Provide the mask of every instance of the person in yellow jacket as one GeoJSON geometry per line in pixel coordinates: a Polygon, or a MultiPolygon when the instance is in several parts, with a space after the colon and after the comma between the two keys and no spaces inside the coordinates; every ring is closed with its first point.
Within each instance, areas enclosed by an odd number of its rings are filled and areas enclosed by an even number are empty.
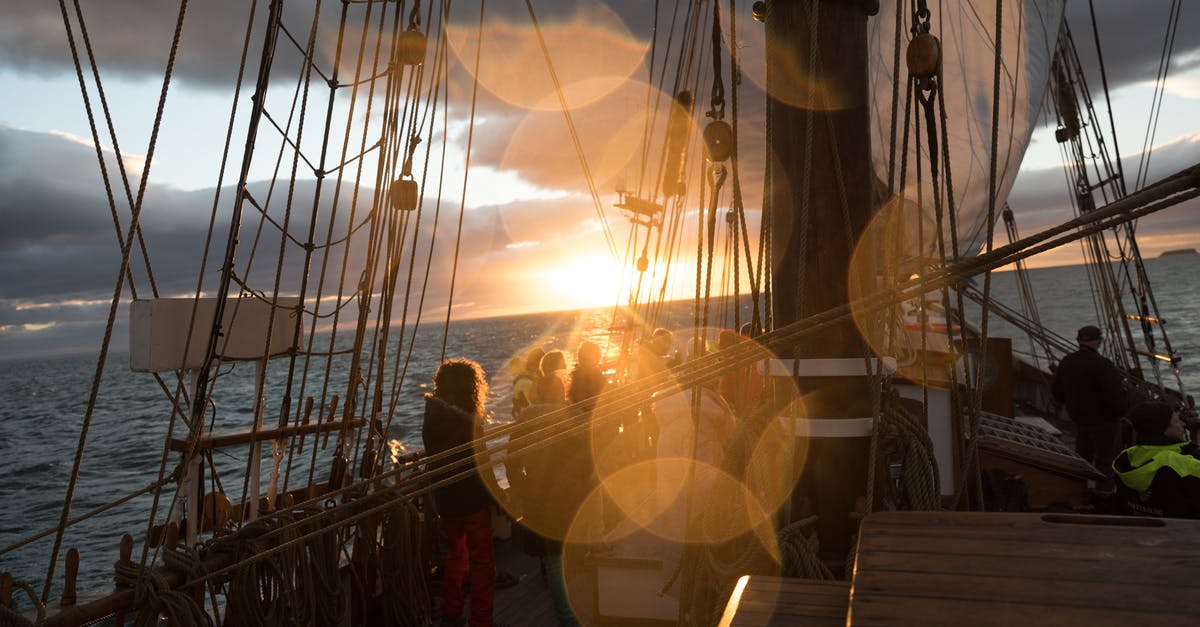
{"type": "Polygon", "coordinates": [[[1178,411],[1163,402],[1144,402],[1131,409],[1129,417],[1135,431],[1135,445],[1122,451],[1113,462],[1113,469],[1121,483],[1137,495],[1126,500],[1126,504],[1136,513],[1183,518],[1200,518],[1200,449],[1188,440],[1186,426],[1178,411]]]}

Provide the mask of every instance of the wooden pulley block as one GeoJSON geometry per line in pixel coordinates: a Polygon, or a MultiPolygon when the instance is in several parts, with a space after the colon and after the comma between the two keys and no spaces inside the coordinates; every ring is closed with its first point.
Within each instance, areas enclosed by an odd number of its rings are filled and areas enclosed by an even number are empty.
{"type": "Polygon", "coordinates": [[[418,29],[414,27],[410,27],[399,35],[396,42],[396,62],[405,65],[421,65],[426,55],[427,40],[424,34],[418,29]]]}
{"type": "Polygon", "coordinates": [[[204,494],[202,506],[202,515],[200,519],[200,531],[209,531],[225,528],[229,523],[232,511],[232,505],[230,500],[223,492],[208,492],[204,494]]]}
{"type": "Polygon", "coordinates": [[[760,0],[754,2],[752,5],[752,16],[755,21],[761,22],[765,22],[767,10],[767,3],[760,0]]]}
{"type": "Polygon", "coordinates": [[[637,268],[638,272],[645,272],[648,267],[648,258],[642,255],[637,261],[637,268]]]}
{"type": "Polygon", "coordinates": [[[396,180],[391,184],[389,192],[390,201],[393,208],[398,211],[412,211],[416,209],[418,198],[418,186],[415,180],[401,178],[396,180]]]}
{"type": "Polygon", "coordinates": [[[923,79],[935,77],[940,66],[941,56],[940,42],[938,38],[928,33],[920,33],[909,42],[906,54],[906,61],[910,75],[916,78],[923,79]]]}
{"type": "Polygon", "coordinates": [[[346,478],[348,460],[341,455],[335,455],[331,463],[329,481],[329,489],[336,490],[340,488],[344,485],[346,478]]]}
{"type": "Polygon", "coordinates": [[[727,123],[721,120],[711,121],[705,128],[703,134],[708,158],[714,162],[724,162],[731,156],[733,145],[733,134],[732,127],[727,123]]]}

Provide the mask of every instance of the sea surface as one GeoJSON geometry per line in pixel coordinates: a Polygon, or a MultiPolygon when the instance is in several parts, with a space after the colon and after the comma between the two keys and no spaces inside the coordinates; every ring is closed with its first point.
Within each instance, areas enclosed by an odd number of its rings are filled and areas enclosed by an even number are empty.
{"type": "MultiPolygon", "coordinates": [[[[37,360],[0,361],[0,549],[58,524],[96,366],[95,354],[37,360]]],[[[124,496],[156,480],[165,461],[168,474],[177,461],[177,454],[163,454],[170,414],[164,393],[151,375],[128,371],[128,353],[113,353],[101,379],[99,400],[92,414],[71,513],[73,517],[124,496]]],[[[499,422],[509,419],[511,376],[506,363],[532,346],[574,348],[582,338],[603,339],[612,310],[541,314],[454,322],[445,338],[447,357],[461,356],[478,360],[487,371],[492,388],[489,408],[499,422]]],[[[1146,267],[1175,352],[1182,356],[1182,383],[1188,394],[1200,389],[1200,254],[1146,260],[1146,267]]],[[[122,533],[143,537],[153,498],[145,495],[69,529],[61,553],[73,546],[81,552],[80,590],[107,591],[122,533]]],[[[1079,326],[1099,322],[1084,266],[1036,269],[1029,272],[1043,324],[1053,332],[1071,339],[1079,326]]],[[[423,400],[442,351],[443,332],[437,324],[422,327],[400,391],[385,400],[397,407],[390,433],[395,451],[419,446],[423,400]]],[[[253,366],[244,365],[220,370],[229,380],[213,401],[216,428],[244,426],[253,409],[253,366]]],[[[33,583],[40,592],[51,553],[53,535],[0,556],[0,571],[10,571],[16,580],[33,583]]],[[[316,447],[311,439],[286,468],[288,486],[305,485],[311,468],[327,468],[334,444],[316,447]]],[[[1020,310],[1015,272],[994,273],[991,293],[999,300],[1020,310]]],[[[223,477],[240,477],[246,465],[246,452],[217,454],[214,461],[223,477]]],[[[989,336],[1011,336],[1018,352],[1030,350],[1024,335],[1000,320],[989,322],[989,336]]],[[[685,308],[673,310],[666,326],[689,327],[691,319],[685,308]]],[[[323,373],[311,374],[303,396],[321,396],[313,381],[323,380],[323,373]]],[[[266,423],[276,420],[281,408],[267,397],[266,423]]],[[[334,384],[345,388],[345,366],[336,362],[334,384]]],[[[287,384],[278,374],[269,372],[268,387],[287,384]]],[[[241,494],[241,479],[223,488],[227,494],[241,494]]],[[[62,587],[61,554],[54,589],[62,587]]],[[[159,521],[167,504],[165,495],[159,505],[159,521]]],[[[264,447],[264,460],[270,460],[270,448],[264,447]]]]}

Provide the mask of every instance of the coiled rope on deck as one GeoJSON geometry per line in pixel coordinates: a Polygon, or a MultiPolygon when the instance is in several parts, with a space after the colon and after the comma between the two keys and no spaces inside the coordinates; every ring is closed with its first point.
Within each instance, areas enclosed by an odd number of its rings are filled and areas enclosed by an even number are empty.
{"type": "MultiPolygon", "coordinates": [[[[242,528],[250,532],[231,537],[229,545],[219,544],[215,550],[233,549],[242,561],[233,572],[228,591],[229,611],[241,625],[314,624],[312,606],[314,599],[305,556],[306,545],[295,541],[301,536],[303,526],[290,525],[294,516],[292,512],[283,512],[272,518],[261,518],[242,528]],[[279,528],[279,542],[288,548],[284,550],[264,551],[260,545],[262,539],[275,527],[279,528]],[[261,552],[270,554],[262,559],[246,559],[242,556],[261,552]]],[[[310,539],[315,544],[321,534],[310,539]]]]}
{"type": "Polygon", "coordinates": [[[194,627],[211,625],[210,619],[192,597],[185,592],[172,588],[161,571],[129,562],[118,562],[115,566],[115,578],[118,586],[134,588],[134,606],[138,610],[133,625],[137,627],[156,627],[163,616],[169,623],[177,627],[194,627]]]}
{"type": "MultiPolygon", "coordinates": [[[[278,542],[285,548],[258,562],[264,565],[261,569],[243,568],[235,574],[230,586],[231,604],[237,587],[239,601],[237,608],[240,620],[245,607],[266,622],[253,624],[294,624],[333,625],[339,624],[345,613],[345,600],[338,565],[339,538],[338,527],[325,526],[315,515],[321,512],[318,508],[300,508],[284,512],[274,521],[265,525],[267,531],[259,540],[267,537],[273,527],[279,528],[278,542]],[[261,598],[267,611],[260,613],[257,600],[261,598]]],[[[259,548],[251,544],[251,551],[259,548]]]]}
{"type": "Polygon", "coordinates": [[[893,505],[904,504],[902,509],[920,511],[935,511],[940,509],[940,486],[937,463],[928,431],[921,424],[921,418],[901,405],[894,398],[885,403],[878,425],[880,447],[888,457],[900,460],[899,493],[892,495],[893,505]]]}
{"type": "Polygon", "coordinates": [[[405,627],[423,627],[429,624],[432,618],[430,599],[424,583],[424,572],[421,551],[422,531],[419,512],[411,500],[403,499],[389,512],[383,524],[380,566],[380,573],[384,602],[384,612],[389,624],[405,627]]]}

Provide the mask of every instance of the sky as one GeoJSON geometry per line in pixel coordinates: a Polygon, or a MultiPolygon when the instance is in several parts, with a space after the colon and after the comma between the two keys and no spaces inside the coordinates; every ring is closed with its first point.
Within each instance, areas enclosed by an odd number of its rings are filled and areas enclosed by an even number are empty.
{"type": "MultiPolygon", "coordinates": [[[[471,317],[614,304],[621,283],[547,73],[523,1],[489,1],[472,135],[461,121],[449,124],[443,211],[454,216],[463,205],[463,260],[455,285],[454,316],[471,317]],[[469,137],[471,165],[464,192],[462,163],[469,137]]],[[[0,213],[0,358],[97,350],[112,297],[119,260],[114,227],[59,6],[45,0],[7,0],[0,5],[0,213]]],[[[190,2],[145,191],[143,228],[154,243],[156,281],[161,295],[182,296],[192,292],[220,168],[249,0],[190,2]]],[[[621,257],[630,228],[623,214],[612,207],[619,189],[634,189],[639,179],[643,116],[637,113],[646,100],[653,3],[641,1],[543,2],[534,3],[609,225],[621,257]]],[[[96,0],[80,3],[112,119],[134,190],[146,161],[178,4],[135,0],[96,0]]],[[[1111,0],[1094,2],[1117,127],[1117,143],[1128,172],[1135,172],[1143,149],[1170,1],[1151,0],[1135,3],[1111,0]]],[[[1184,2],[1153,143],[1150,181],[1200,161],[1200,6],[1184,2]]],[[[1008,201],[1025,236],[1069,218],[1071,212],[1052,126],[1037,128],[1008,201]]],[[[762,25],[751,21],[742,2],[736,20],[746,67],[742,105],[743,155],[762,154],[762,107],[753,103],[761,67],[762,25]]],[[[1151,257],[1171,248],[1200,247],[1200,208],[1192,201],[1142,220],[1138,229],[1143,254],[1151,257]]],[[[474,29],[479,4],[459,2],[450,23],[452,48],[451,115],[462,121],[470,110],[473,82],[464,78],[475,58],[474,29]]],[[[1088,2],[1069,0],[1067,14],[1085,67],[1094,65],[1088,2]]],[[[1033,267],[1079,263],[1079,247],[1070,245],[1030,260],[1033,267]]],[[[266,158],[250,167],[251,190],[266,190],[273,172],[266,158]]],[[[287,1],[283,20],[298,30],[310,22],[311,10],[287,1]]],[[[761,187],[746,185],[748,221],[756,225],[761,187]]],[[[234,118],[232,170],[236,170],[246,119],[234,118]]],[[[290,99],[290,87],[278,82],[267,91],[271,103],[290,99]]],[[[295,72],[298,58],[281,54],[275,73],[295,72]]],[[[431,284],[447,284],[448,262],[434,266],[431,284]]],[[[445,292],[432,292],[426,304],[433,313],[447,301],[445,292]]],[[[325,2],[322,24],[336,19],[341,3],[325,2]]],[[[78,47],[83,45],[73,3],[66,3],[78,47]]],[[[112,142],[102,140],[109,168],[114,168],[112,142]]],[[[100,97],[89,78],[89,97],[96,108],[100,97]]],[[[322,53],[330,57],[335,42],[322,41],[322,53]]],[[[747,179],[762,171],[746,161],[747,179]]],[[[116,196],[123,198],[119,178],[112,176],[116,196]]],[[[261,23],[267,9],[262,2],[254,19],[261,23]]],[[[1103,97],[1096,92],[1097,109],[1105,115],[1103,97]]],[[[309,179],[297,187],[311,191],[309,179]]]]}

